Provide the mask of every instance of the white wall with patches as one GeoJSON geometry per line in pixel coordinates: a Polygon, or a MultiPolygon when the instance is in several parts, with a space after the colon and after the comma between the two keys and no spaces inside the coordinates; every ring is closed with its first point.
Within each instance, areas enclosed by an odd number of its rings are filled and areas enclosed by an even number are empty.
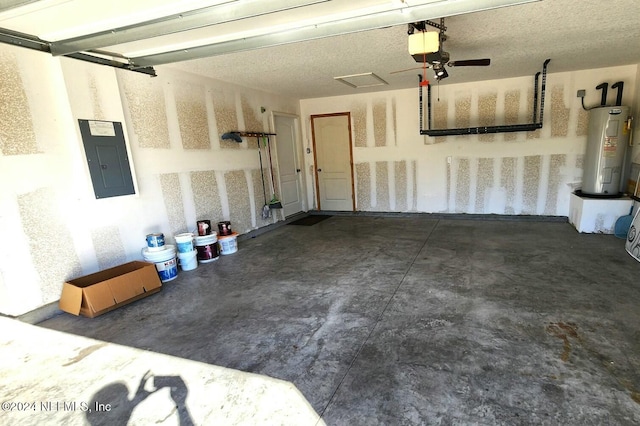
{"type": "Polygon", "coordinates": [[[635,163],[640,164],[640,64],[636,71],[635,83],[636,91],[635,102],[632,106],[634,113],[634,117],[632,137],[633,148],[632,153],[632,161],[635,163]]]}
{"type": "MultiPolygon", "coordinates": [[[[433,138],[419,135],[417,88],[413,89],[297,101],[161,67],[156,78],[52,56],[0,44],[0,114],[0,228],[5,244],[0,245],[0,314],[19,315],[57,300],[63,281],[138,258],[146,235],[151,232],[177,233],[191,228],[204,213],[213,221],[230,219],[236,231],[246,232],[282,218],[263,220],[258,215],[262,204],[256,140],[246,140],[239,144],[220,140],[219,135],[228,130],[269,130],[272,111],[300,115],[304,147],[312,148],[309,116],[351,110],[358,210],[568,215],[568,193],[581,181],[581,160],[586,142],[584,113],[575,94],[578,89],[587,89],[586,105],[597,103],[600,95],[594,88],[602,82],[625,81],[624,103],[640,111],[640,71],[638,66],[548,74],[544,129],[533,134],[433,138]],[[77,119],[94,119],[122,122],[136,182],[136,195],[95,200],[78,128],[77,119]]],[[[517,117],[526,122],[532,77],[506,80],[442,86],[439,91],[440,105],[435,107],[437,123],[452,126],[467,121],[470,126],[493,119],[498,125],[510,107],[505,95],[513,90],[520,94],[517,117]]],[[[305,155],[308,206],[314,206],[313,153],[305,155]]],[[[640,141],[640,132],[636,125],[635,139],[640,141]]]]}
{"type": "MultiPolygon", "coordinates": [[[[301,113],[304,121],[303,136],[305,146],[313,150],[310,116],[351,111],[357,211],[396,211],[567,216],[569,212],[569,194],[580,185],[588,117],[576,95],[578,89],[586,89],[585,105],[589,107],[600,103],[600,92],[594,87],[603,82],[624,81],[623,104],[638,108],[639,94],[638,65],[562,73],[547,74],[543,129],[534,132],[502,133],[491,135],[469,135],[432,138],[419,135],[418,88],[412,89],[301,100],[301,113]],[[398,184],[396,163],[404,163],[402,184],[398,184]],[[380,130],[378,121],[383,121],[387,136],[383,145],[379,141],[385,130],[380,130]],[[385,112],[376,112],[382,104],[387,106],[385,112]],[[397,202],[399,194],[404,198],[399,209],[397,202]]],[[[528,77],[460,84],[433,86],[432,98],[435,128],[530,123],[532,114],[533,76],[528,77]]],[[[314,207],[313,153],[305,155],[308,202],[314,207]]]]}
{"type": "Polygon", "coordinates": [[[0,245],[0,314],[16,316],[57,301],[64,281],[129,261],[142,259],[141,251],[147,233],[164,232],[170,242],[175,233],[194,229],[196,220],[206,218],[213,222],[230,219],[235,231],[243,233],[283,219],[277,216],[264,221],[257,214],[263,203],[261,191],[258,197],[255,187],[259,182],[259,166],[255,139],[227,146],[220,138],[221,133],[231,130],[269,131],[272,111],[299,114],[299,101],[219,82],[163,67],[157,67],[159,76],[155,78],[18,48],[0,44],[0,76],[3,82],[0,107],[3,116],[0,125],[0,228],[5,244],[0,245]],[[94,195],[78,125],[78,118],[122,122],[136,185],[136,194],[97,200],[94,195]],[[219,101],[229,106],[232,119],[226,120],[216,107],[219,101]],[[242,212],[242,218],[233,217],[235,211],[242,212]]]}

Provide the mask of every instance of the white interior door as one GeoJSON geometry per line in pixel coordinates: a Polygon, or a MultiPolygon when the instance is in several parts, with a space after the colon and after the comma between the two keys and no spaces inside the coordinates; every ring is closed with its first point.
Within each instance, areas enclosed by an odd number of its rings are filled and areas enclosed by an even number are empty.
{"type": "Polygon", "coordinates": [[[297,118],[283,115],[274,115],[274,119],[276,136],[277,160],[280,183],[280,200],[283,205],[283,212],[285,217],[295,214],[303,210],[302,194],[302,176],[298,152],[299,152],[297,141],[297,118]]]}
{"type": "Polygon", "coordinates": [[[311,116],[316,166],[316,186],[318,201],[318,209],[322,210],[345,211],[351,211],[355,209],[354,200],[350,121],[350,113],[316,116],[311,116]]]}

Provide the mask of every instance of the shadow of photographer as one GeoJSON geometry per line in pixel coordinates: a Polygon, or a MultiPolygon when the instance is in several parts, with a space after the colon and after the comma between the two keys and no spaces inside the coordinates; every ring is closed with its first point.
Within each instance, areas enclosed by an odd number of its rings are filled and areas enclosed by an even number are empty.
{"type": "Polygon", "coordinates": [[[133,410],[149,396],[162,389],[167,388],[174,403],[174,409],[178,416],[180,426],[192,426],[193,422],[186,405],[186,400],[188,393],[188,389],[183,379],[179,376],[155,376],[148,370],[141,379],[133,398],[129,399],[129,389],[123,382],[116,382],[106,385],[95,393],[88,404],[88,408],[85,414],[88,421],[92,426],[103,425],[126,424],[131,417],[133,410]],[[150,386],[153,390],[147,390],[150,386]]]}

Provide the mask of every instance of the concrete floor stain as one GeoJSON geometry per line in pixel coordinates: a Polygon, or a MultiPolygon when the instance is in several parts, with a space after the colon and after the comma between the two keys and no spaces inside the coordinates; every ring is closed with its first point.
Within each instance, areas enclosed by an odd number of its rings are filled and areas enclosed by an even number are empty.
{"type": "Polygon", "coordinates": [[[62,365],[65,366],[65,367],[76,363],[80,361],[99,349],[103,347],[107,346],[107,343],[99,343],[101,344],[96,344],[85,348],[80,351],[74,358],[70,359],[68,363],[62,365]]]}
{"type": "Polygon", "coordinates": [[[572,348],[571,343],[569,339],[570,337],[579,340],[577,329],[577,325],[570,323],[556,322],[558,323],[550,323],[546,328],[547,332],[553,336],[559,338],[563,340],[563,351],[561,355],[561,359],[563,362],[567,362],[571,353],[572,348]]]}
{"type": "Polygon", "coordinates": [[[579,342],[586,350],[597,358],[609,373],[614,378],[628,391],[632,400],[640,405],[640,393],[633,383],[626,379],[621,378],[612,361],[608,361],[605,356],[594,350],[585,346],[583,339],[578,333],[578,328],[576,324],[570,323],[557,322],[548,324],[546,330],[549,334],[563,340],[563,351],[560,358],[564,362],[568,361],[572,350],[570,338],[579,342]]]}

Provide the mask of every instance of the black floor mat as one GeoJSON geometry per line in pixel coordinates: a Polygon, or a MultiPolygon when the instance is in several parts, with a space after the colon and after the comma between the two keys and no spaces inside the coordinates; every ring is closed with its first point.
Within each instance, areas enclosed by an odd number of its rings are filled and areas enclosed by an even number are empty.
{"type": "Polygon", "coordinates": [[[292,225],[311,226],[316,224],[333,216],[329,215],[310,215],[303,218],[294,221],[290,223],[288,223],[288,225],[292,225]]]}

